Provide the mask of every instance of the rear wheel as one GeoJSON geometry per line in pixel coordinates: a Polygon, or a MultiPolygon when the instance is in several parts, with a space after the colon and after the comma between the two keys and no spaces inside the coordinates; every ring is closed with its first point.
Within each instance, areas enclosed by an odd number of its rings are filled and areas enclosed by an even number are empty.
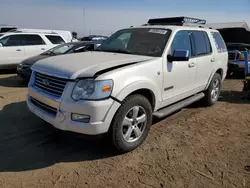
{"type": "Polygon", "coordinates": [[[144,96],[140,95],[131,95],[123,101],[122,106],[118,110],[112,122],[111,126],[112,142],[115,147],[119,152],[123,153],[128,152],[135,149],[141,145],[146,138],[148,134],[150,127],[152,123],[152,108],[150,103],[144,96]]]}
{"type": "Polygon", "coordinates": [[[208,88],[205,92],[205,96],[202,101],[205,106],[211,106],[215,104],[217,102],[220,95],[221,89],[221,76],[217,73],[215,73],[214,77],[212,79],[208,88]]]}

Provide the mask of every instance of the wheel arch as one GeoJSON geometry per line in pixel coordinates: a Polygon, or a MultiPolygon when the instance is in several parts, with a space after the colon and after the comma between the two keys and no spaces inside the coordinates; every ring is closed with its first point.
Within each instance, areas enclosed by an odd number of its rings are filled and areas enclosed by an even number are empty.
{"type": "Polygon", "coordinates": [[[127,97],[135,94],[139,94],[147,98],[149,101],[152,107],[152,111],[155,111],[159,106],[159,101],[158,103],[160,97],[160,93],[153,84],[149,84],[148,82],[143,82],[137,83],[133,83],[124,88],[116,97],[118,100],[122,101],[127,97]]]}

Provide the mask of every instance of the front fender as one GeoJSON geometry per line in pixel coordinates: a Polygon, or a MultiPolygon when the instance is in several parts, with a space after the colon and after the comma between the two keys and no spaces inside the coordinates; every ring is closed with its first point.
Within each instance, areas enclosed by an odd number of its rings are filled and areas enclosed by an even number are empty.
{"type": "Polygon", "coordinates": [[[159,88],[158,88],[153,84],[147,81],[138,81],[131,83],[124,88],[115,96],[112,96],[121,101],[122,101],[129,95],[134,92],[141,89],[146,89],[151,91],[154,96],[155,100],[155,108],[152,110],[154,111],[159,108],[161,100],[161,94],[159,88]]]}

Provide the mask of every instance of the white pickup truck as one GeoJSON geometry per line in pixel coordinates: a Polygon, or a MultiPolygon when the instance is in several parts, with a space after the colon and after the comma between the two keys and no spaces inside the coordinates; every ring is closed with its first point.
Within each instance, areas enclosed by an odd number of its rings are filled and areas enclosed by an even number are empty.
{"type": "Polygon", "coordinates": [[[224,42],[219,32],[215,30],[196,27],[192,27],[161,25],[149,25],[119,30],[103,43],[96,51],[48,58],[37,62],[32,68],[33,72],[29,84],[29,93],[27,97],[27,105],[32,112],[58,129],[92,135],[96,135],[105,133],[109,134],[113,144],[118,151],[123,152],[131,151],[141,145],[147,136],[154,116],[161,118],[194,102],[198,101],[207,106],[215,104],[219,97],[221,88],[221,83],[225,78],[227,70],[228,53],[224,42]]]}

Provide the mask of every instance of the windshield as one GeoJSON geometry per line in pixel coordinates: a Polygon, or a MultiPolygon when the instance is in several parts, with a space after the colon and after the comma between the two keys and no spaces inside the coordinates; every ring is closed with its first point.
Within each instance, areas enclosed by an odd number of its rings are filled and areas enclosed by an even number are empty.
{"type": "Polygon", "coordinates": [[[63,44],[55,47],[43,53],[43,55],[59,55],[64,53],[76,45],[77,44],[70,43],[72,44],[63,44]]]}
{"type": "Polygon", "coordinates": [[[171,30],[167,29],[145,28],[133,28],[129,29],[126,29],[118,31],[101,44],[102,45],[97,48],[97,51],[113,52],[140,55],[150,56],[157,57],[161,57],[164,50],[167,42],[171,33],[171,30]]]}

